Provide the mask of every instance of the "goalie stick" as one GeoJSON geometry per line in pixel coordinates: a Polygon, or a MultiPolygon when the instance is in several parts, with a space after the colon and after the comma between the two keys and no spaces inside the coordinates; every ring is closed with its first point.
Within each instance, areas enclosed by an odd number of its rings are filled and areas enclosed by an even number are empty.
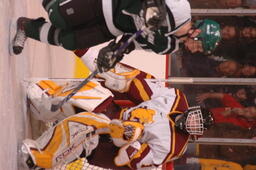
{"type": "MultiPolygon", "coordinates": [[[[85,85],[94,77],[99,73],[99,70],[97,69],[94,71],[85,79],[68,95],[62,100],[60,102],[56,104],[52,104],[50,109],[51,109],[52,112],[54,112],[61,108],[65,102],[66,102],[73,96],[85,85]]],[[[130,44],[133,40],[134,40],[144,32],[149,29],[150,28],[148,28],[144,26],[145,27],[143,27],[135,33],[122,45],[114,52],[113,56],[119,55],[120,53],[124,53],[126,49],[130,44]]]]}

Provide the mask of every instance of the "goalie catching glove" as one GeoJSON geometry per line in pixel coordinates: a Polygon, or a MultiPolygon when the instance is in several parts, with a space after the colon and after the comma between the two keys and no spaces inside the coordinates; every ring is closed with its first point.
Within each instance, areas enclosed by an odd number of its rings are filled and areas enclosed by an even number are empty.
{"type": "Polygon", "coordinates": [[[129,121],[123,121],[115,119],[113,121],[112,119],[109,125],[110,135],[112,138],[113,142],[116,146],[120,147],[138,140],[141,137],[144,127],[141,123],[137,122],[129,121]]]}
{"type": "Polygon", "coordinates": [[[124,55],[124,54],[128,54],[135,49],[135,46],[133,42],[130,43],[126,49],[119,49],[130,37],[130,35],[123,35],[123,36],[116,44],[115,40],[110,42],[106,47],[102,48],[99,52],[97,60],[97,66],[100,73],[105,72],[106,72],[112,68],[114,68],[116,64],[122,60],[124,55]]]}

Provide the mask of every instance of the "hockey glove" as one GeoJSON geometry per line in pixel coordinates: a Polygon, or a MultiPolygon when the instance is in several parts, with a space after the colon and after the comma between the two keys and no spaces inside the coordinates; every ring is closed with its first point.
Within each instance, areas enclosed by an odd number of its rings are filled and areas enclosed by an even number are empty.
{"type": "Polygon", "coordinates": [[[159,27],[163,25],[166,19],[166,11],[165,0],[142,0],[142,2],[143,16],[145,20],[146,26],[150,28],[151,31],[159,29],[159,27]]]}
{"type": "Polygon", "coordinates": [[[102,48],[99,52],[97,60],[97,66],[100,73],[105,72],[106,72],[112,68],[114,68],[116,64],[122,60],[124,55],[124,54],[128,54],[133,50],[135,49],[135,46],[133,42],[125,49],[119,51],[119,48],[129,39],[130,35],[124,35],[116,44],[115,40],[110,42],[106,47],[102,48]]]}

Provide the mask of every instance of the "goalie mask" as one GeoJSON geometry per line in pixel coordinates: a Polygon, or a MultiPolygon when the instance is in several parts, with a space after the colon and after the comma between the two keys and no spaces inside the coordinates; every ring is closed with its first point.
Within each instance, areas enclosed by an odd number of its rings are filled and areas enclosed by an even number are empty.
{"type": "Polygon", "coordinates": [[[188,133],[191,135],[203,135],[204,130],[208,129],[208,128],[214,124],[214,120],[212,114],[212,113],[205,109],[200,107],[201,106],[194,106],[196,107],[191,107],[183,114],[176,120],[175,119],[175,124],[179,129],[188,133]]]}
{"type": "Polygon", "coordinates": [[[212,20],[205,19],[203,20],[197,20],[194,25],[195,29],[200,29],[201,31],[201,33],[193,40],[198,40],[202,41],[203,50],[205,54],[209,54],[213,52],[213,51],[218,45],[221,39],[220,29],[220,25],[216,22],[212,20]]]}

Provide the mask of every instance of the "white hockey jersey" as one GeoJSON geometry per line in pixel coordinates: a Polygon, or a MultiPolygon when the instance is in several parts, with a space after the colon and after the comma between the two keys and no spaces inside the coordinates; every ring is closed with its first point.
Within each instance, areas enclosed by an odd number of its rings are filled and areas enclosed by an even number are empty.
{"type": "Polygon", "coordinates": [[[174,121],[175,117],[179,114],[183,114],[185,110],[187,110],[188,106],[186,98],[182,92],[174,88],[170,88],[170,89],[154,83],[146,82],[152,91],[151,99],[144,102],[123,112],[120,119],[134,121],[138,121],[144,124],[144,131],[141,137],[138,141],[141,143],[141,147],[139,151],[140,154],[132,157],[129,166],[136,169],[152,166],[157,166],[167,162],[178,158],[185,152],[189,138],[189,134],[182,132],[175,128],[174,121]],[[136,110],[142,108],[146,110],[142,115],[136,113],[136,110]]]}

